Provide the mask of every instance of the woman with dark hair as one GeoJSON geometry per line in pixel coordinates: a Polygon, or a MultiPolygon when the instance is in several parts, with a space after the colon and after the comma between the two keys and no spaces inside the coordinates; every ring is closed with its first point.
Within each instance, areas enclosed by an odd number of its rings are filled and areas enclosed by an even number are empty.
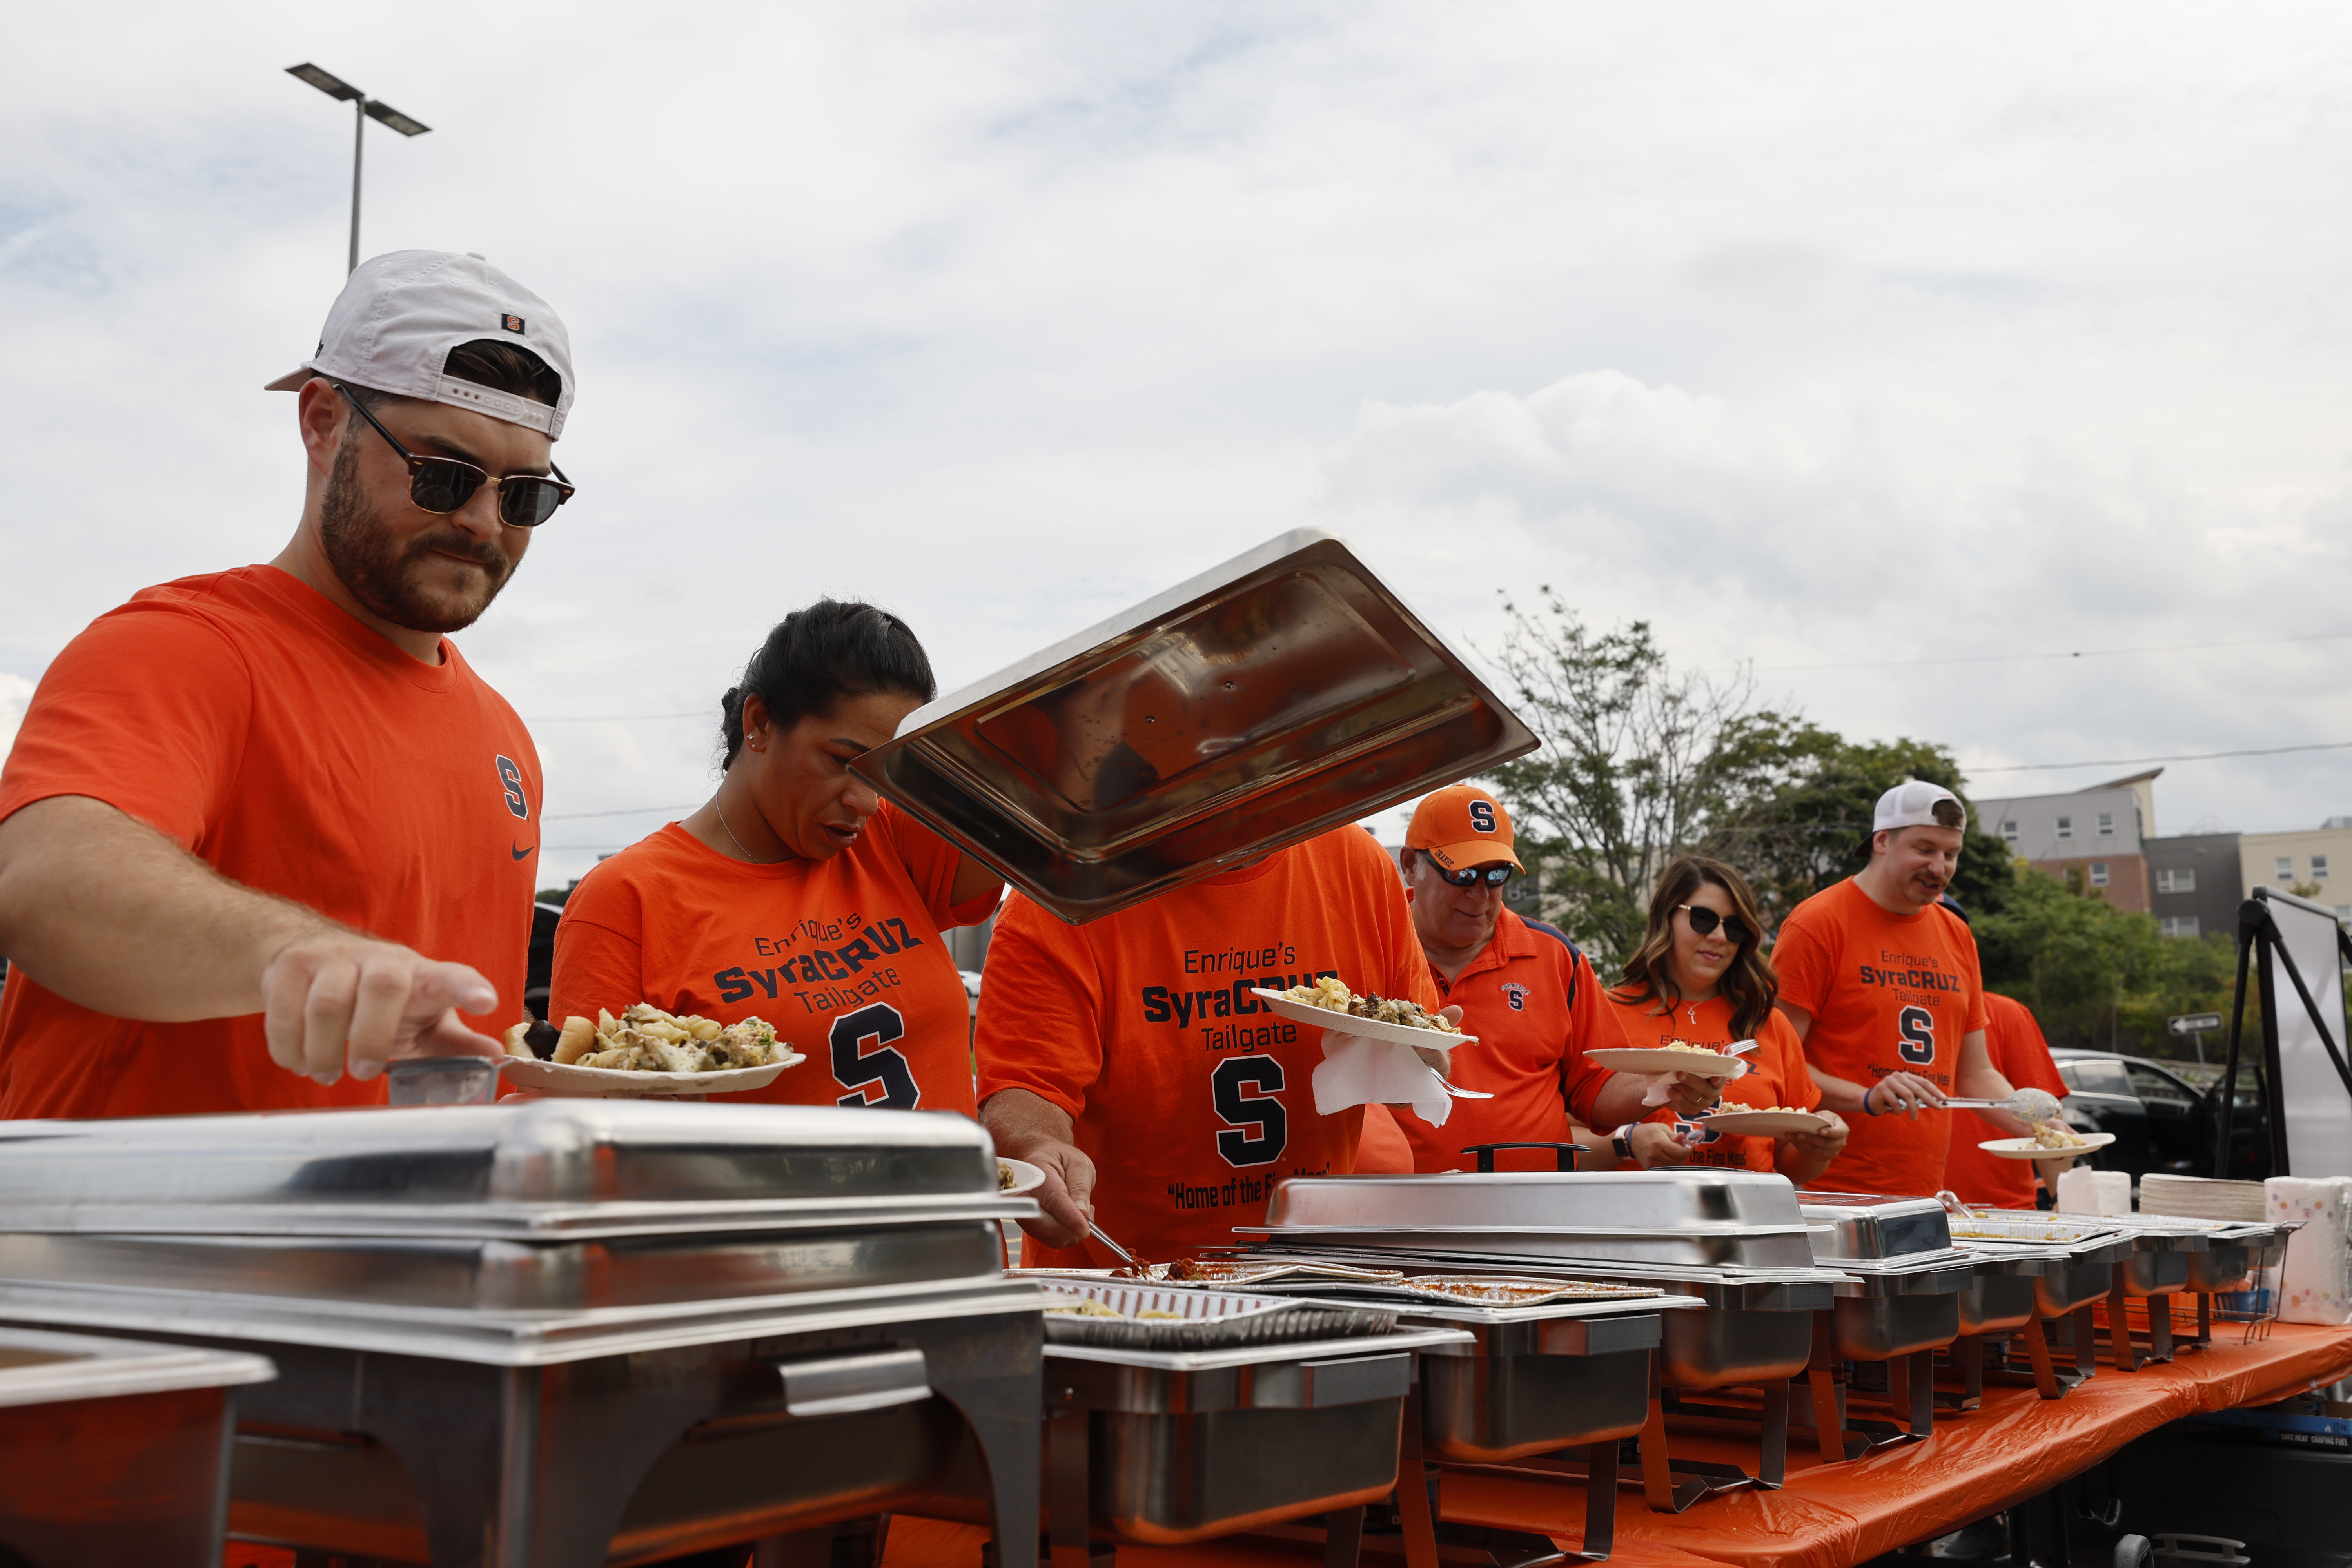
{"type": "Polygon", "coordinates": [[[1800,1186],[1818,1177],[1846,1142],[1847,1127],[1835,1114],[1820,1109],[1821,1092],[1807,1068],[1801,1040],[1773,1005],[1779,982],[1761,949],[1761,925],[1752,896],[1738,872],[1722,861],[1685,856],[1665,868],[1652,900],[1644,941],[1623,966],[1622,983],[1609,994],[1630,1045],[1651,1047],[1674,1041],[1717,1047],[1754,1038],[1748,1073],[1724,1084],[1723,1110],[1789,1108],[1816,1110],[1831,1122],[1823,1131],[1768,1137],[1727,1135],[1694,1144],[1693,1163],[1780,1172],[1800,1186]]]}
{"type": "Polygon", "coordinates": [[[550,1016],[618,1014],[637,1001],[730,1024],[758,1016],[807,1058],[764,1089],[719,1098],[809,1104],[941,1109],[974,1114],[967,992],[941,932],[992,914],[1003,885],[995,873],[881,801],[848,763],[894,736],[904,717],[935,695],[935,680],[920,644],[899,619],[870,605],[825,600],[794,612],[775,626],[721,702],[725,774],[712,798],[693,813],[596,866],[571,894],[556,934],[550,1016]]]}

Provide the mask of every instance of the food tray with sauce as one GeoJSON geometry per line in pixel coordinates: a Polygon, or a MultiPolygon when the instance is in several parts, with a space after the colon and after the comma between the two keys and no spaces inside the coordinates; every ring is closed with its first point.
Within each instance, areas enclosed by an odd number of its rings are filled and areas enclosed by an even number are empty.
{"type": "Polygon", "coordinates": [[[1190,1289],[1137,1282],[1072,1280],[1045,1283],[1048,1299],[1043,1322],[1047,1343],[1163,1351],[1209,1351],[1384,1333],[1396,1324],[1397,1312],[1360,1304],[1339,1305],[1291,1297],[1190,1289]]]}

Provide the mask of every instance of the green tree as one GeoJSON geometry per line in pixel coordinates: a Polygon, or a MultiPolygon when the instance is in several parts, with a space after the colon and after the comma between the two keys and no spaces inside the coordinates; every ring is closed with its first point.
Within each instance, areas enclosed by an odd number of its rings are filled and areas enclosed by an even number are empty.
{"type": "MultiPolygon", "coordinates": [[[[1639,942],[1654,879],[1676,855],[1706,852],[1740,868],[1756,885],[1769,921],[1859,868],[1877,795],[1910,776],[1960,788],[1958,767],[1946,748],[1909,740],[1853,743],[1792,713],[1759,706],[1746,676],[1720,681],[1675,671],[1644,621],[1596,634],[1548,586],[1534,615],[1506,598],[1510,626],[1497,657],[1522,714],[1544,742],[1537,752],[1495,770],[1491,779],[1511,812],[1538,878],[1517,896],[1522,909],[1568,926],[1606,973],[1639,942]]],[[[1954,892],[1972,909],[1997,906],[2008,884],[2009,852],[1997,837],[1971,833],[1954,892]]]]}

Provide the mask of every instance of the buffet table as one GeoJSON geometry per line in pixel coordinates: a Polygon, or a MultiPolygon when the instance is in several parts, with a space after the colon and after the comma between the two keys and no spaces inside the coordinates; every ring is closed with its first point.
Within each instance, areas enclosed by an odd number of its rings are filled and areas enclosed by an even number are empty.
{"type": "MultiPolygon", "coordinates": [[[[2106,1368],[2058,1402],[2044,1402],[2031,1388],[1989,1387],[1975,1413],[1937,1415],[1930,1441],[1888,1448],[1851,1463],[1823,1468],[1803,1445],[1791,1445],[1783,1490],[1731,1492],[1676,1515],[1650,1513],[1629,1488],[1618,1514],[1612,1563],[1630,1568],[1694,1568],[1707,1563],[1822,1568],[1861,1563],[2034,1496],[2158,1426],[2189,1415],[2275,1401],[2352,1374],[2352,1330],[2281,1324],[2263,1342],[2239,1344],[2236,1325],[2220,1326],[2211,1346],[2127,1374],[2106,1368]]],[[[1583,1484],[1543,1478],[1449,1470],[1440,1489],[1444,1516],[1451,1521],[1549,1533],[1573,1548],[1584,1528],[1583,1484]]],[[[1124,1568],[1299,1568],[1320,1555],[1266,1541],[1237,1540],[1179,1548],[1119,1548],[1124,1568]]],[[[885,1568],[978,1568],[982,1529],[901,1518],[893,1521],[885,1568]]],[[[1676,1452],[1738,1461],[1737,1449],[1709,1455],[1703,1437],[1677,1436],[1676,1452]]]]}

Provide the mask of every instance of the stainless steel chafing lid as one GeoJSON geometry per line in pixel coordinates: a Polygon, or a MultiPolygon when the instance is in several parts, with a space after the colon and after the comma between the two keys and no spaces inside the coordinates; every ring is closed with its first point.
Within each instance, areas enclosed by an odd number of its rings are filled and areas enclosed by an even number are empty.
{"type": "Polygon", "coordinates": [[[1849,1260],[1895,1259],[1907,1255],[1948,1252],[1953,1245],[1947,1215],[1940,1203],[1932,1198],[1808,1193],[1800,1205],[1803,1217],[1820,1226],[1813,1235],[1813,1248],[1818,1258],[1849,1260]]]}
{"type": "Polygon", "coordinates": [[[1042,905],[1074,923],[1091,920],[1534,750],[1537,740],[1457,654],[1335,537],[1301,529],[1273,540],[912,713],[894,740],[852,764],[887,797],[997,869],[1042,905]]]}
{"type": "Polygon", "coordinates": [[[0,1124],[0,1229],[16,1231],[159,1230],[317,1229],[343,1216],[375,1215],[402,1229],[495,1213],[521,1226],[570,1215],[639,1213],[663,1229],[693,1218],[906,1208],[990,1210],[1027,1201],[1000,1199],[988,1135],[964,1118],[887,1110],[625,1100],[544,1100],[476,1106],[0,1124]]]}
{"type": "Polygon", "coordinates": [[[1784,1177],[1759,1173],[1707,1168],[1653,1172],[1532,1173],[1292,1178],[1278,1182],[1269,1200],[1264,1228],[1270,1230],[1397,1228],[1508,1230],[1604,1236],[1640,1234],[1679,1235],[1786,1234],[1805,1228],[1794,1189],[1784,1177]]]}

